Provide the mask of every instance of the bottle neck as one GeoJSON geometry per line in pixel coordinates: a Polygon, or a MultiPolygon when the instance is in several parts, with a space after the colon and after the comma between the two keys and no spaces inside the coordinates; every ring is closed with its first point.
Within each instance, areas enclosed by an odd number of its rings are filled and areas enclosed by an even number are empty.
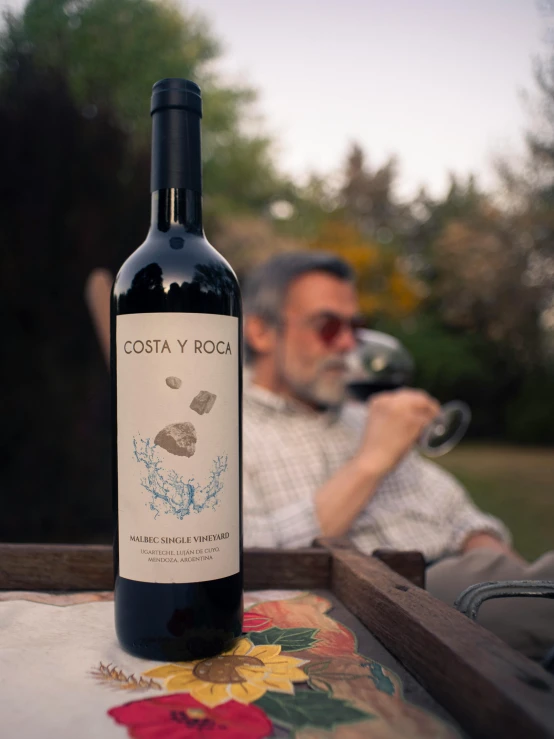
{"type": "Polygon", "coordinates": [[[151,198],[151,227],[156,230],[166,232],[175,227],[180,227],[191,233],[203,235],[202,212],[202,197],[200,193],[189,189],[181,188],[165,188],[153,192],[151,198]]]}
{"type": "Polygon", "coordinates": [[[192,233],[202,234],[202,212],[201,121],[199,112],[181,107],[163,107],[155,110],[152,116],[152,158],[151,181],[152,205],[152,228],[165,232],[174,227],[181,227],[192,233]]]}

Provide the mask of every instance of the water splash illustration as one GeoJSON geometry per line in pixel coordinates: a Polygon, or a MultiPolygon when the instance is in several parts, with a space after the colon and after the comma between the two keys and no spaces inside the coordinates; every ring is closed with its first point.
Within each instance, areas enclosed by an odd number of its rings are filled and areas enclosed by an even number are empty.
{"type": "Polygon", "coordinates": [[[134,455],[136,460],[144,469],[144,474],[141,478],[141,485],[151,496],[148,506],[154,513],[154,519],[161,514],[172,515],[179,519],[194,513],[199,513],[208,508],[215,509],[219,502],[218,497],[224,486],[222,480],[228,464],[228,458],[226,454],[216,457],[213,462],[208,481],[204,486],[193,478],[186,480],[174,470],[164,468],[156,446],[152,440],[135,437],[133,441],[134,455]]]}

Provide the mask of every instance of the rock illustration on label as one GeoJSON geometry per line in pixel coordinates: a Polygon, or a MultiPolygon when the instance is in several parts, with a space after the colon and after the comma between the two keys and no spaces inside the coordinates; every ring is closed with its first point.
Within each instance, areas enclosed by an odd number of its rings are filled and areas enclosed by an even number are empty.
{"type": "Polygon", "coordinates": [[[228,465],[228,456],[224,454],[214,459],[207,482],[203,484],[192,478],[186,480],[173,469],[164,469],[162,460],[157,452],[155,441],[136,437],[133,439],[134,455],[137,463],[143,467],[146,474],[141,477],[141,486],[152,496],[147,504],[156,519],[161,513],[181,519],[188,515],[201,512],[209,508],[215,509],[219,502],[219,496],[224,487],[223,477],[228,465]]]}
{"type": "Polygon", "coordinates": [[[205,390],[199,392],[190,404],[190,408],[195,411],[200,415],[210,412],[214,405],[217,397],[216,395],[205,390]]]}
{"type": "Polygon", "coordinates": [[[158,445],[168,452],[177,456],[183,456],[190,457],[194,455],[196,448],[197,435],[193,424],[189,422],[169,424],[157,434],[154,440],[154,444],[158,445]]]}
{"type": "Polygon", "coordinates": [[[169,376],[171,377],[167,377],[165,381],[168,386],[173,389],[178,389],[180,388],[182,384],[182,380],[180,378],[173,376],[169,376]]]}

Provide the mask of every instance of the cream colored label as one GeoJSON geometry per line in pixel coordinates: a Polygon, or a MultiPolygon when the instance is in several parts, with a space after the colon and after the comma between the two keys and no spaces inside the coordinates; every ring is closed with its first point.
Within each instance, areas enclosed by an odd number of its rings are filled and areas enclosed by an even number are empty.
{"type": "Polygon", "coordinates": [[[118,315],[116,324],[119,548],[121,577],[144,582],[175,583],[199,582],[226,577],[239,572],[239,400],[238,391],[239,351],[238,318],[218,315],[181,313],[118,315]]]}

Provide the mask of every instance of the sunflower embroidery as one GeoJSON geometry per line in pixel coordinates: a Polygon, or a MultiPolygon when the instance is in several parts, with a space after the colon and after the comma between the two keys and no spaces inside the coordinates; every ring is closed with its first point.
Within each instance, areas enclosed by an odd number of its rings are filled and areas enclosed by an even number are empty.
{"type": "Polygon", "coordinates": [[[167,679],[165,688],[170,691],[183,691],[208,707],[215,707],[233,699],[243,704],[249,704],[257,700],[269,690],[294,695],[294,682],[307,682],[308,676],[300,667],[308,661],[281,654],[281,645],[275,644],[254,646],[248,638],[242,638],[237,641],[232,649],[217,656],[191,662],[165,665],[142,673],[147,678],[167,679]]]}

